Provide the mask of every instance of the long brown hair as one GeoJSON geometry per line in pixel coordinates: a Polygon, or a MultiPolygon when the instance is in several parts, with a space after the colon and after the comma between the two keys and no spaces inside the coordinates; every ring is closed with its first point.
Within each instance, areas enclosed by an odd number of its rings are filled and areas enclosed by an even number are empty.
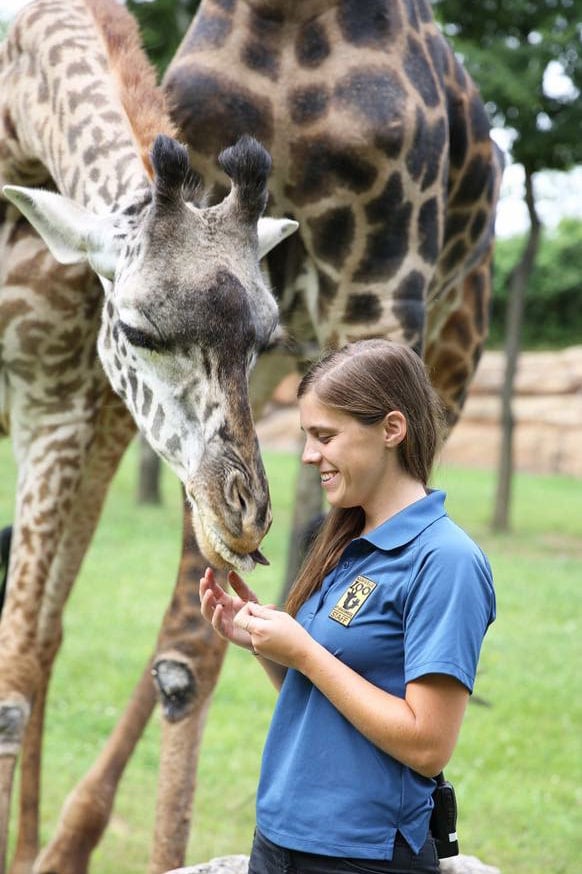
{"type": "MultiPolygon", "coordinates": [[[[364,425],[378,424],[390,411],[401,411],[407,422],[407,434],[398,447],[398,459],[403,470],[426,486],[429,480],[435,457],[441,445],[445,431],[444,408],[429,379],[423,362],[410,348],[387,340],[376,339],[359,341],[325,354],[313,365],[300,382],[297,394],[299,399],[312,391],[319,402],[354,418],[364,425]]],[[[287,599],[286,610],[294,617],[300,607],[320,586],[325,576],[337,563],[347,544],[361,533],[365,521],[362,507],[331,508],[316,539],[308,553],[287,599]]]]}

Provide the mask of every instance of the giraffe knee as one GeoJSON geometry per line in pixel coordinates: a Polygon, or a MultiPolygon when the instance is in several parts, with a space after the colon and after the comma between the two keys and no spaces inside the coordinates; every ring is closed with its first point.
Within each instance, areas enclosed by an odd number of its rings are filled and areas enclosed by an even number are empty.
{"type": "Polygon", "coordinates": [[[187,663],[182,660],[173,658],[161,658],[155,661],[152,672],[159,696],[164,718],[170,722],[178,722],[190,713],[198,692],[196,679],[187,663]]]}
{"type": "Polygon", "coordinates": [[[22,744],[27,723],[30,715],[30,706],[24,697],[17,695],[0,701],[0,756],[17,756],[22,744]]]}

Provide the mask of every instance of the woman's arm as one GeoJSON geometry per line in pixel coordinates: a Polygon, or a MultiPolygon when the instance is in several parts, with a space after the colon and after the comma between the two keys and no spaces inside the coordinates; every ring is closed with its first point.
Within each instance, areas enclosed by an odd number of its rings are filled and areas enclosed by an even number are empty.
{"type": "Polygon", "coordinates": [[[393,695],[375,686],[334,656],[313,638],[289,614],[249,602],[235,618],[235,624],[250,633],[253,648],[269,659],[302,672],[357,729],[379,748],[426,777],[432,777],[441,771],[449,760],[455,746],[469,696],[468,690],[454,678],[439,674],[431,674],[407,684],[405,700],[393,695]]]}

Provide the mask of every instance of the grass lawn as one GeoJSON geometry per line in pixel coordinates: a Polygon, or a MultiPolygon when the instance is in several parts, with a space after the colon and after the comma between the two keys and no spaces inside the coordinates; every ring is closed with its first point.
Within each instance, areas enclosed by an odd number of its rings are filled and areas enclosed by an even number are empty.
{"type": "MultiPolygon", "coordinates": [[[[446,467],[438,472],[435,484],[449,492],[448,511],[486,549],[495,572],[499,617],[486,638],[475,692],[455,755],[446,772],[458,790],[460,850],[500,868],[504,874],[573,874],[581,868],[580,820],[582,796],[581,747],[582,706],[578,680],[581,651],[580,612],[582,573],[582,481],[520,475],[515,480],[513,534],[492,536],[488,526],[493,504],[494,477],[490,473],[446,467]]],[[[169,473],[163,474],[164,506],[137,508],[134,503],[136,459],[133,447],[112,487],[102,522],[66,611],[64,641],[52,684],[46,734],[43,797],[43,839],[50,836],[67,792],[87,769],[119,714],[149,655],[175,574],[180,538],[180,514],[177,485],[169,473]]],[[[188,863],[206,860],[214,856],[248,852],[254,821],[254,795],[262,746],[275,696],[252,657],[232,648],[227,657],[205,733],[188,863]]],[[[160,719],[156,713],[123,780],[110,829],[94,857],[92,874],[144,874],[146,867],[154,814],[160,719]]],[[[264,600],[276,600],[283,576],[295,462],[288,454],[265,453],[276,520],[264,546],[272,567],[257,569],[251,581],[264,600]]],[[[0,443],[0,526],[11,521],[15,473],[7,440],[0,443]]]]}

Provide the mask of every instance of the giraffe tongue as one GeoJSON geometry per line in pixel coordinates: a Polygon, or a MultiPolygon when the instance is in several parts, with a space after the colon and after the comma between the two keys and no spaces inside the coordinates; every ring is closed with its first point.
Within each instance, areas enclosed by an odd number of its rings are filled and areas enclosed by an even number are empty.
{"type": "Polygon", "coordinates": [[[270,562],[258,549],[249,554],[249,557],[257,563],[266,566],[270,566],[270,562]]]}

